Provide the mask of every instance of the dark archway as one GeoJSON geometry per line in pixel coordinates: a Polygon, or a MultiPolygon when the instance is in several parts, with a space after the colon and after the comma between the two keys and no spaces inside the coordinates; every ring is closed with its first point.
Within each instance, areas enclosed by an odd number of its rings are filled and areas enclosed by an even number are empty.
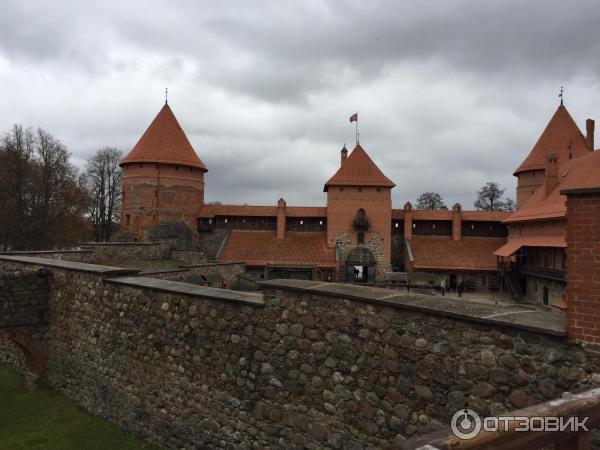
{"type": "Polygon", "coordinates": [[[549,303],[549,290],[547,286],[544,286],[543,289],[543,303],[544,305],[548,305],[549,303]]]}
{"type": "Polygon", "coordinates": [[[363,246],[357,246],[349,254],[346,260],[346,281],[353,282],[375,282],[375,270],[376,260],[371,250],[363,246]]]}
{"type": "Polygon", "coordinates": [[[4,337],[17,346],[21,351],[25,359],[26,370],[30,373],[40,377],[44,375],[46,370],[46,357],[43,351],[38,346],[32,337],[22,332],[18,329],[0,329],[0,337],[4,337]]]}

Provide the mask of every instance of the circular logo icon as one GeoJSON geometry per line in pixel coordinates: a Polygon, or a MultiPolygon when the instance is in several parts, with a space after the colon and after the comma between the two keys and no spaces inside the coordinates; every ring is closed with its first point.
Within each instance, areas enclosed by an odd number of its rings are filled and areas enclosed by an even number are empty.
{"type": "Polygon", "coordinates": [[[482,425],[481,419],[477,413],[470,409],[463,409],[456,412],[451,419],[451,428],[454,435],[460,439],[465,440],[472,439],[480,432],[482,425]]]}

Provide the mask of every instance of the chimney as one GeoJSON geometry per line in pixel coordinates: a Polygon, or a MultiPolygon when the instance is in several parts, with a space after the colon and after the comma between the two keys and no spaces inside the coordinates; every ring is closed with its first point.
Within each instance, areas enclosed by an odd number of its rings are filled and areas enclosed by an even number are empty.
{"type": "Polygon", "coordinates": [[[284,239],[285,235],[286,227],[286,203],[284,199],[280,198],[277,205],[277,239],[284,239]]]}
{"type": "Polygon", "coordinates": [[[413,211],[412,205],[409,201],[404,204],[404,239],[412,239],[413,221],[413,211]]]}
{"type": "Polygon", "coordinates": [[[589,148],[593,151],[594,149],[594,141],[595,121],[592,119],[587,119],[586,122],[586,136],[585,141],[589,148]]]}
{"type": "Polygon", "coordinates": [[[348,151],[344,144],[344,146],[341,151],[341,166],[343,166],[343,165],[346,160],[348,155],[348,151]]]}
{"type": "Polygon", "coordinates": [[[558,176],[559,162],[557,154],[550,154],[546,156],[545,173],[545,179],[544,183],[545,189],[545,196],[547,197],[558,184],[558,176]]]}
{"type": "Polygon", "coordinates": [[[461,236],[462,214],[462,208],[460,204],[456,203],[452,208],[452,238],[456,241],[461,240],[461,236]]]}

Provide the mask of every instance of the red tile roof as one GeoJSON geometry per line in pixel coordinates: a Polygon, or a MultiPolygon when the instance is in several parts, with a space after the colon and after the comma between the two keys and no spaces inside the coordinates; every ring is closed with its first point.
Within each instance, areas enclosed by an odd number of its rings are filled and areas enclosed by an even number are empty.
{"type": "Polygon", "coordinates": [[[332,268],[336,267],[335,254],[335,249],[327,247],[327,240],[326,233],[316,232],[286,232],[284,239],[278,239],[275,232],[261,231],[241,231],[235,230],[230,233],[218,258],[219,261],[245,261],[248,266],[263,266],[270,263],[292,265],[315,265],[319,267],[325,267],[332,268]]]}
{"type": "Polygon", "coordinates": [[[507,241],[503,238],[486,238],[466,237],[458,241],[452,240],[451,238],[430,236],[426,237],[419,236],[411,238],[410,242],[414,259],[414,268],[432,270],[484,270],[488,271],[497,269],[497,259],[492,253],[507,241]]]}
{"type": "Polygon", "coordinates": [[[159,163],[177,165],[196,168],[207,171],[206,167],[194,150],[168,104],[165,104],[129,154],[121,161],[121,166],[132,163],[159,163]]]}
{"type": "MultiPolygon", "coordinates": [[[[275,217],[277,214],[277,206],[234,205],[210,205],[204,204],[200,210],[199,217],[208,218],[212,218],[215,216],[244,216],[249,217],[253,216],[260,217],[275,217]]],[[[286,215],[290,217],[327,217],[327,212],[325,207],[298,207],[288,206],[286,209],[286,215]]]]}
{"type": "Polygon", "coordinates": [[[383,174],[361,146],[358,144],[336,173],[326,183],[323,190],[326,192],[329,186],[373,186],[388,187],[392,188],[396,185],[383,174]]]}
{"type": "Polygon", "coordinates": [[[593,187],[600,187],[600,152],[595,151],[568,161],[560,166],[558,184],[546,198],[545,185],[540,186],[521,208],[507,218],[503,222],[507,223],[546,219],[553,218],[564,218],[566,213],[565,196],[560,194],[560,190],[579,189],[583,189],[593,187]]]}
{"type": "Polygon", "coordinates": [[[567,246],[564,236],[555,235],[557,236],[530,236],[518,238],[511,238],[506,244],[499,248],[493,254],[497,256],[508,257],[517,251],[522,247],[547,247],[566,248],[567,246]]]}
{"type": "Polygon", "coordinates": [[[559,162],[562,163],[569,160],[569,144],[571,144],[571,149],[573,158],[584,155],[592,151],[587,145],[584,137],[564,105],[560,105],[531,151],[527,157],[516,170],[514,174],[529,170],[544,169],[546,155],[553,153],[559,155],[559,162]]]}

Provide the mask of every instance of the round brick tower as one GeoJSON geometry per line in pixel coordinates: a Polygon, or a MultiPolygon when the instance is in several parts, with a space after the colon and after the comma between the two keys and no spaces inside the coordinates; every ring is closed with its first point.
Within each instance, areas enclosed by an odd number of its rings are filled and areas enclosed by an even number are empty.
{"type": "Polygon", "coordinates": [[[120,163],[123,170],[122,189],[121,230],[132,234],[135,240],[141,240],[145,238],[149,226],[164,222],[185,221],[195,233],[197,214],[204,200],[204,174],[208,170],[194,150],[168,104],[166,103],[131,151],[120,163]]]}

